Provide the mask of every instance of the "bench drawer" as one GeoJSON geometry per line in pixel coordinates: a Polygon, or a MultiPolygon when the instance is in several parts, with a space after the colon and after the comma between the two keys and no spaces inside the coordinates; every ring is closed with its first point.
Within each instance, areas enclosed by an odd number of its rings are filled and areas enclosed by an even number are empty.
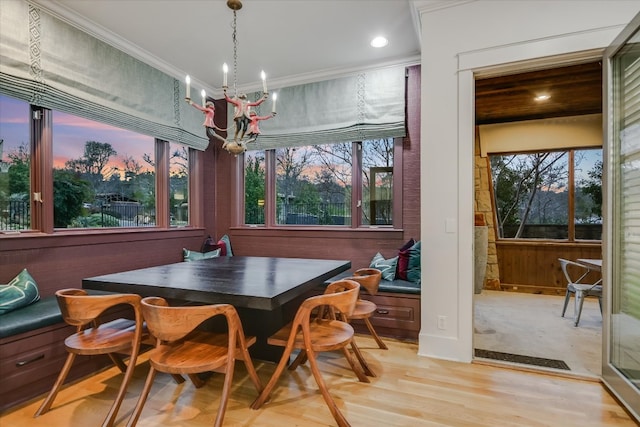
{"type": "MultiPolygon", "coordinates": [[[[3,385],[0,389],[0,412],[19,404],[40,396],[51,389],[64,363],[68,354],[64,346],[64,339],[74,333],[76,328],[64,323],[60,323],[33,331],[5,338],[0,341],[0,375],[3,385]]],[[[65,384],[82,377],[90,373],[110,365],[110,360],[106,355],[97,356],[77,356],[66,380],[65,384]]]]}
{"type": "MultiPolygon", "coordinates": [[[[380,293],[374,296],[368,295],[362,295],[362,298],[374,302],[378,308],[370,320],[379,335],[384,336],[417,340],[420,329],[420,296],[416,295],[389,293],[380,293]]],[[[367,329],[363,322],[354,320],[353,324],[357,332],[366,333],[367,329]]]]}

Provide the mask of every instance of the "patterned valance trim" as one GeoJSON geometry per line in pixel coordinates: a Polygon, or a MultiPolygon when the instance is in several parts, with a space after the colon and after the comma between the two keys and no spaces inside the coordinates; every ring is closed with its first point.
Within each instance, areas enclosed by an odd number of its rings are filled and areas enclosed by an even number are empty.
{"type": "Polygon", "coordinates": [[[205,135],[202,114],[184,102],[184,86],[176,79],[152,67],[21,0],[3,0],[0,22],[2,33],[0,40],[0,93],[18,98],[35,105],[60,111],[119,127],[157,138],[186,145],[199,150],[206,149],[209,142],[205,135]]]}

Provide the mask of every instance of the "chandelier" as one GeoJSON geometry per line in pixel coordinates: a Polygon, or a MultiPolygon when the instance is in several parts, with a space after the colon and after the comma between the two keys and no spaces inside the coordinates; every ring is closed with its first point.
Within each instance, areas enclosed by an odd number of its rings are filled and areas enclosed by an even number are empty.
{"type": "Polygon", "coordinates": [[[210,138],[222,142],[222,148],[235,155],[246,151],[248,143],[255,142],[260,134],[259,121],[270,119],[276,115],[276,105],[277,93],[272,94],[272,110],[270,115],[259,116],[251,109],[267,100],[268,94],[265,71],[261,71],[261,75],[263,94],[261,98],[253,102],[249,101],[245,93],[238,93],[237,86],[237,11],[242,8],[242,2],[238,0],[227,0],[227,5],[233,12],[232,36],[233,46],[233,87],[234,93],[232,98],[227,94],[228,86],[228,75],[229,69],[227,64],[223,63],[223,82],[222,87],[226,102],[234,105],[234,126],[227,129],[220,128],[215,123],[215,108],[213,102],[206,100],[206,93],[204,88],[201,92],[202,102],[201,106],[191,101],[190,90],[190,77],[186,75],[186,102],[202,112],[206,116],[203,125],[206,129],[206,135],[210,138]],[[224,138],[216,133],[215,130],[225,132],[233,130],[233,139],[224,138]]]}

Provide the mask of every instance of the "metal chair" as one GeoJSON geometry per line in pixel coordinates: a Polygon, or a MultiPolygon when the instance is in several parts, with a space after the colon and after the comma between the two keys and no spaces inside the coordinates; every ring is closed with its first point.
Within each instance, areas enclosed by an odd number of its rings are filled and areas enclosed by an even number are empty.
{"type": "Polygon", "coordinates": [[[133,374],[142,338],[145,333],[143,327],[143,320],[140,307],[140,296],[132,294],[122,294],[91,296],[81,289],[66,289],[55,292],[64,322],[77,327],[77,332],[65,339],[65,347],[69,354],[61,371],[49,394],[33,417],[37,417],[49,411],[53,402],[65,380],[77,355],[90,355],[107,354],[121,371],[125,373],[120,388],[104,421],[102,426],[112,426],[114,422],[133,374]],[[121,318],[99,325],[99,317],[107,309],[122,304],[126,304],[132,307],[135,315],[135,320],[121,318]],[[121,360],[119,353],[130,353],[128,366],[121,360]]]}
{"type": "Polygon", "coordinates": [[[574,326],[578,326],[585,297],[594,296],[598,298],[601,314],[602,312],[602,277],[593,283],[583,283],[583,281],[589,274],[592,271],[589,267],[579,263],[561,258],[559,258],[560,264],[567,281],[567,286],[562,313],[562,317],[564,317],[571,294],[575,294],[574,326]],[[580,274],[575,272],[583,272],[581,276],[576,279],[573,278],[578,274],[580,274]],[[576,267],[572,269],[573,277],[568,266],[576,267]]]}

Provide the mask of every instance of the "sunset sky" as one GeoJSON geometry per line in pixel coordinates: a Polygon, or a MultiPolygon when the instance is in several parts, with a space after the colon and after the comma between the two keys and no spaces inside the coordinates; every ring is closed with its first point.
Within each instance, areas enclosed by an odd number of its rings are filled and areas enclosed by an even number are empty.
{"type": "MultiPolygon", "coordinates": [[[[84,152],[85,142],[90,141],[109,143],[118,154],[111,161],[109,166],[116,167],[122,166],[121,157],[126,156],[134,157],[142,166],[146,165],[141,156],[145,153],[154,154],[154,138],[60,112],[54,111],[53,116],[53,147],[54,167],[61,168],[67,160],[81,158],[84,152]]],[[[7,153],[14,151],[21,145],[29,145],[29,126],[28,122],[29,106],[26,102],[0,95],[0,139],[4,140],[2,160],[7,162],[7,153]]]]}

